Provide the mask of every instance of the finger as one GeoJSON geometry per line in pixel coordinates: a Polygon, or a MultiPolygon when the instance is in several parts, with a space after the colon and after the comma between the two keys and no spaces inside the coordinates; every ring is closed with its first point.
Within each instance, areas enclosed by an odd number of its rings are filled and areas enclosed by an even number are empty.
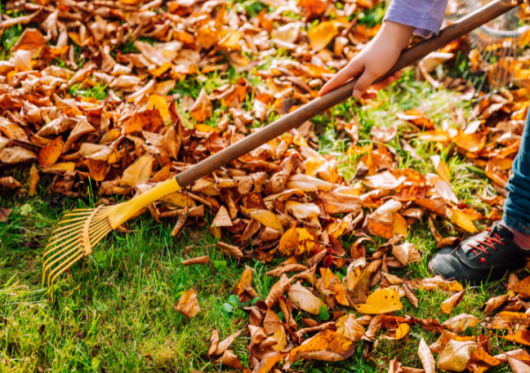
{"type": "Polygon", "coordinates": [[[378,90],[382,89],[393,83],[402,77],[402,72],[400,71],[397,72],[383,81],[375,84],[372,87],[373,89],[378,90]]]}
{"type": "Polygon", "coordinates": [[[358,79],[353,91],[353,97],[358,98],[360,98],[370,87],[373,82],[377,77],[377,76],[370,71],[369,70],[365,70],[361,76],[358,79]]]}
{"type": "Polygon", "coordinates": [[[319,94],[321,96],[334,89],[342,85],[352,78],[356,77],[361,73],[364,68],[364,66],[362,62],[358,60],[352,60],[347,66],[340,71],[328,82],[324,85],[319,94]]]}
{"type": "Polygon", "coordinates": [[[389,85],[393,83],[397,80],[394,76],[390,76],[383,81],[372,85],[372,88],[375,90],[379,90],[385,88],[389,85]]]}
{"type": "Polygon", "coordinates": [[[362,95],[362,98],[366,100],[372,100],[377,98],[377,94],[376,91],[372,90],[368,90],[367,92],[362,95]]]}

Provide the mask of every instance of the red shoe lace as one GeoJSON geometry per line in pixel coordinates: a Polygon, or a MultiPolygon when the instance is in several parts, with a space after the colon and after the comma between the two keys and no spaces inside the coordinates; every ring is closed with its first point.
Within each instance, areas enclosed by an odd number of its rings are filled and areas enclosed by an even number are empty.
{"type": "MultiPolygon", "coordinates": [[[[497,243],[503,246],[505,246],[505,245],[502,241],[502,239],[498,234],[494,233],[495,238],[490,236],[488,236],[483,240],[477,240],[478,244],[478,246],[477,246],[470,244],[468,245],[474,249],[472,251],[476,256],[480,254],[475,250],[477,250],[484,253],[488,255],[490,255],[490,254],[487,250],[488,247],[497,250],[493,243],[497,243]]],[[[487,260],[484,257],[479,260],[483,263],[487,260]]],[[[486,231],[491,231],[491,229],[487,227],[486,231]]]]}

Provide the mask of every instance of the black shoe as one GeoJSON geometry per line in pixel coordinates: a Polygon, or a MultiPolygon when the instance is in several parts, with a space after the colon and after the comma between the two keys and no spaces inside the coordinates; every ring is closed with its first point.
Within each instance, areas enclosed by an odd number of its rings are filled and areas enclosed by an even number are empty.
{"type": "Polygon", "coordinates": [[[428,266],[432,273],[441,276],[445,279],[454,279],[462,283],[466,282],[473,286],[486,281],[495,281],[502,278],[508,270],[524,265],[524,259],[530,252],[523,249],[512,241],[514,236],[511,230],[499,223],[495,223],[491,228],[462,242],[457,248],[451,247],[444,248],[435,254],[428,266]]]}

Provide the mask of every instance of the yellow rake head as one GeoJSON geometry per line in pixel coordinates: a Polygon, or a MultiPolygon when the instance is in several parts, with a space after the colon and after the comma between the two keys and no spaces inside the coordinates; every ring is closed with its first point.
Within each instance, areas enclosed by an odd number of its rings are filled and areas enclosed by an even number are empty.
{"type": "Polygon", "coordinates": [[[48,245],[44,250],[43,259],[43,285],[52,286],[56,278],[84,256],[89,256],[92,252],[92,248],[112,230],[108,217],[109,213],[114,210],[117,206],[101,206],[95,209],[79,209],[65,215],[58,224],[58,226],[53,233],[48,245]]]}

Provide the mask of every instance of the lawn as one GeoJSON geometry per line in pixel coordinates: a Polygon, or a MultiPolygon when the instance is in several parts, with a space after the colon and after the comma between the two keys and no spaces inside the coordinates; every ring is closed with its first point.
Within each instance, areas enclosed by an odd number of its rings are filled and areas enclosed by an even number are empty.
{"type": "MultiPolygon", "coordinates": [[[[218,331],[222,340],[239,330],[244,330],[231,346],[247,373],[254,367],[249,357],[250,333],[248,308],[265,299],[278,279],[266,273],[287,259],[278,253],[261,262],[250,255],[241,260],[225,254],[216,245],[219,241],[209,228],[218,211],[206,208],[204,218],[189,219],[179,235],[172,235],[177,218],[162,218],[157,223],[149,210],[110,234],[94,248],[94,252],[60,276],[53,287],[42,287],[42,256],[50,235],[64,214],[76,208],[89,208],[126,201],[135,193],[99,195],[100,187],[131,166],[136,151],[145,152],[144,131],[129,132],[123,151],[130,159],[96,182],[89,167],[76,158],[80,171],[91,176],[67,190],[53,191],[63,176],[42,172],[36,193],[30,195],[31,162],[9,165],[0,163],[0,177],[11,176],[23,184],[18,189],[0,188],[0,208],[12,209],[8,218],[0,223],[0,372],[226,372],[235,370],[216,362],[207,355],[213,329],[218,331]],[[255,270],[251,285],[259,296],[242,303],[233,291],[247,266],[255,270]],[[195,289],[201,311],[191,319],[177,310],[177,302],[188,289],[195,289]],[[183,260],[209,255],[209,264],[184,266],[183,260]],[[80,193],[74,197],[67,195],[73,190],[80,193]]],[[[236,107],[252,117],[246,124],[248,133],[273,122],[291,109],[315,98],[321,84],[354,53],[353,45],[334,57],[331,51],[336,47],[330,39],[318,57],[331,60],[325,69],[315,64],[307,47],[301,55],[276,33],[270,50],[244,50],[237,56],[249,63],[242,68],[232,54],[234,46],[194,47],[194,39],[176,26],[173,30],[192,58],[202,50],[201,61],[187,72],[172,66],[144,67],[130,55],[139,55],[138,45],[151,49],[164,38],[132,35],[130,39],[120,41],[119,48],[105,39],[112,48],[104,54],[90,40],[83,44],[82,18],[68,24],[68,55],[43,38],[42,58],[31,57],[28,68],[81,69],[93,62],[99,66],[104,55],[118,61],[127,72],[117,74],[139,84],[116,88],[95,68],[78,80],[55,86],[62,98],[71,99],[91,116],[104,117],[96,106],[105,100],[126,99],[138,93],[146,82],[175,83],[163,95],[165,104],[174,102],[187,131],[225,131],[219,128],[225,119],[234,125],[236,113],[216,98],[209,116],[201,121],[189,112],[203,91],[211,97],[225,95],[229,87],[244,86],[242,100],[236,107]],[[271,95],[263,121],[254,114],[257,97],[265,85],[276,94],[288,86],[290,98],[271,95]],[[295,70],[310,66],[320,78],[289,72],[289,66],[295,70]]],[[[406,69],[401,79],[378,93],[377,100],[349,100],[314,118],[312,131],[298,142],[306,142],[326,159],[335,161],[342,185],[361,185],[364,176],[356,175],[363,154],[350,151],[383,144],[374,140],[372,128],[397,126],[397,135],[383,145],[392,154],[396,169],[410,169],[424,175],[437,173],[431,157],[436,155],[448,165],[451,188],[460,202],[451,209],[475,209],[482,217],[473,223],[479,231],[490,226],[493,207],[481,200],[482,194],[497,194],[484,170],[485,161],[467,157],[452,140],[445,143],[421,139],[420,128],[397,117],[410,110],[419,110],[439,129],[461,129],[457,113],[468,119],[478,101],[465,101],[459,92],[416,80],[415,68],[406,69]],[[345,124],[359,121],[359,138],[356,145],[346,133],[345,124]]],[[[401,340],[386,339],[384,329],[373,342],[357,341],[353,356],[338,362],[301,360],[290,364],[293,372],[387,372],[392,358],[407,367],[423,368],[417,349],[422,338],[430,345],[441,336],[413,323],[409,333],[401,340]]],[[[414,289],[419,305],[415,308],[405,296],[400,299],[404,307],[392,315],[443,322],[457,314],[470,314],[486,322],[483,304],[492,297],[506,293],[507,279],[474,287],[465,286],[466,295],[450,314],[441,314],[441,303],[452,295],[438,287],[433,290],[414,289]]],[[[308,31],[336,20],[363,44],[376,34],[384,13],[384,5],[360,0],[364,7],[347,15],[342,14],[351,3],[333,3],[331,12],[308,18],[288,7],[267,25],[303,23],[297,42],[308,47],[308,31]]],[[[455,223],[426,209],[419,219],[408,218],[407,235],[402,239],[416,245],[422,259],[401,268],[391,268],[391,274],[406,280],[431,278],[427,264],[437,250],[429,219],[442,236],[464,239],[472,235],[455,223]]],[[[226,16],[218,24],[249,18],[248,29],[264,27],[276,8],[275,1],[260,1],[230,2],[227,6],[209,1],[213,14],[226,16]]],[[[1,76],[0,86],[21,86],[39,107],[58,106],[72,117],[86,117],[56,98],[35,96],[25,73],[14,70],[1,76]]],[[[1,30],[0,63],[13,60],[14,49],[25,30],[39,27],[39,23],[31,21],[1,30]]],[[[492,355],[522,347],[497,337],[508,331],[486,329],[482,323],[461,334],[470,337],[489,335],[492,355]]],[[[369,233],[362,224],[339,239],[346,252],[342,265],[331,268],[342,280],[347,274],[351,247],[369,233]]],[[[130,101],[113,107],[109,122],[121,134],[122,119],[146,104],[149,95],[130,101]]],[[[202,139],[189,134],[186,150],[172,160],[175,169],[190,163],[195,151],[208,156],[202,139]]],[[[0,9],[8,21],[34,12],[36,5],[13,4],[9,11],[3,1],[0,9]]],[[[310,317],[320,324],[335,315],[324,308],[317,316],[300,310],[293,313],[299,330],[309,324],[303,319],[310,317]]],[[[458,63],[451,62],[438,70],[456,77],[464,75],[469,61],[456,49],[458,63]]],[[[369,259],[388,240],[372,235],[362,243],[369,259]]],[[[15,146],[41,149],[21,140],[3,141],[6,131],[0,124],[0,150],[15,146]]],[[[172,2],[171,15],[200,19],[208,11],[192,17],[180,8],[184,2],[172,2]]],[[[99,17],[121,17],[120,10],[100,12],[90,27],[98,28],[99,17]]],[[[103,130],[81,138],[94,146],[104,134],[103,130]]],[[[367,216],[387,199],[374,197],[377,203],[361,210],[367,216]]],[[[338,306],[334,309],[362,317],[353,307],[338,306]]],[[[223,228],[222,242],[235,243],[234,237],[223,228]]],[[[114,31],[126,24],[124,18],[107,25],[114,31]]],[[[156,1],[141,12],[158,15],[156,1]]],[[[508,372],[511,368],[505,363],[487,372],[508,372]]],[[[61,16],[75,8],[70,2],[61,9],[61,16]]],[[[126,0],[115,7],[130,12],[126,0]]],[[[519,279],[527,277],[526,268],[518,271],[519,279]]],[[[287,349],[297,346],[290,334],[287,349]]],[[[334,214],[326,224],[347,214],[334,214]]],[[[290,148],[297,152],[302,148],[298,143],[290,148]]],[[[519,114],[528,107],[522,102],[519,114]]],[[[229,37],[215,42],[229,43],[229,37]]],[[[244,250],[255,250],[251,243],[244,250]]],[[[54,135],[66,138],[66,132],[54,135]]],[[[38,170],[47,171],[41,163],[38,170]]],[[[42,78],[40,71],[33,78],[42,78]]]]}
{"type": "MultiPolygon", "coordinates": [[[[212,218],[208,214],[206,228],[186,227],[180,240],[171,236],[172,224],[164,221],[159,225],[147,213],[127,224],[130,233],[112,232],[95,250],[92,256],[76,265],[56,286],[53,301],[47,289],[41,286],[41,254],[49,235],[62,214],[75,207],[95,207],[99,196],[72,199],[46,193],[51,177],[40,184],[37,196],[29,197],[6,191],[0,196],[0,205],[14,208],[8,223],[0,223],[0,266],[2,327],[0,331],[1,351],[5,371],[180,371],[217,371],[218,367],[208,360],[207,352],[212,329],[217,329],[223,338],[246,326],[248,316],[231,291],[247,265],[255,269],[253,286],[263,300],[276,280],[265,273],[284,259],[278,258],[265,265],[256,260],[240,262],[224,255],[215,245],[216,240],[207,228],[212,218]],[[191,321],[173,308],[181,294],[189,288],[195,288],[202,311],[191,321]],[[209,254],[212,261],[209,265],[182,266],[182,260],[209,254]]],[[[460,102],[458,94],[443,90],[435,91],[427,84],[414,81],[410,73],[388,89],[379,93],[377,108],[346,103],[335,109],[331,114],[317,118],[320,152],[325,154],[340,148],[334,122],[334,116],[352,110],[360,117],[360,144],[369,143],[371,126],[394,123],[396,113],[419,107],[438,124],[450,119],[450,110],[456,106],[469,111],[470,104],[460,102]]],[[[400,341],[377,341],[373,356],[363,360],[363,342],[359,343],[356,354],[343,362],[298,362],[292,369],[308,372],[366,372],[383,370],[394,357],[407,366],[422,367],[416,351],[421,336],[430,344],[439,337],[414,325],[408,337],[400,341]]],[[[477,208],[485,207],[477,197],[489,183],[483,173],[458,155],[446,158],[453,176],[452,186],[461,201],[477,208]]],[[[407,238],[423,252],[422,260],[394,273],[400,277],[415,278],[431,277],[426,265],[436,249],[426,221],[422,220],[413,225],[407,238]]],[[[403,300],[404,308],[395,315],[438,319],[441,323],[450,317],[440,313],[440,303],[448,297],[443,290],[417,292],[419,307],[415,310],[407,300],[403,300]]],[[[423,174],[435,171],[428,157],[440,153],[436,146],[407,136],[421,158],[414,160],[400,147],[400,135],[387,145],[397,150],[400,167],[409,167],[423,174]]],[[[483,319],[482,304],[492,296],[505,292],[505,283],[497,282],[469,289],[465,298],[455,309],[453,314],[468,313],[483,319]]],[[[245,366],[249,367],[247,348],[250,340],[248,334],[236,339],[234,350],[245,366]]],[[[356,159],[345,154],[339,170],[344,175],[353,175],[356,159]]],[[[445,220],[436,224],[441,234],[466,236],[445,220]]],[[[28,169],[15,169],[7,172],[21,180],[28,179],[28,169]]],[[[344,247],[355,240],[355,236],[343,237],[344,247]]],[[[483,334],[480,327],[467,332],[476,335],[483,334]]],[[[510,371],[505,365],[494,372],[510,371]]],[[[376,246],[367,244],[368,251],[376,250],[376,246]]],[[[504,351],[508,346],[499,341],[504,351]]],[[[492,337],[492,346],[498,342],[492,337]]]]}

